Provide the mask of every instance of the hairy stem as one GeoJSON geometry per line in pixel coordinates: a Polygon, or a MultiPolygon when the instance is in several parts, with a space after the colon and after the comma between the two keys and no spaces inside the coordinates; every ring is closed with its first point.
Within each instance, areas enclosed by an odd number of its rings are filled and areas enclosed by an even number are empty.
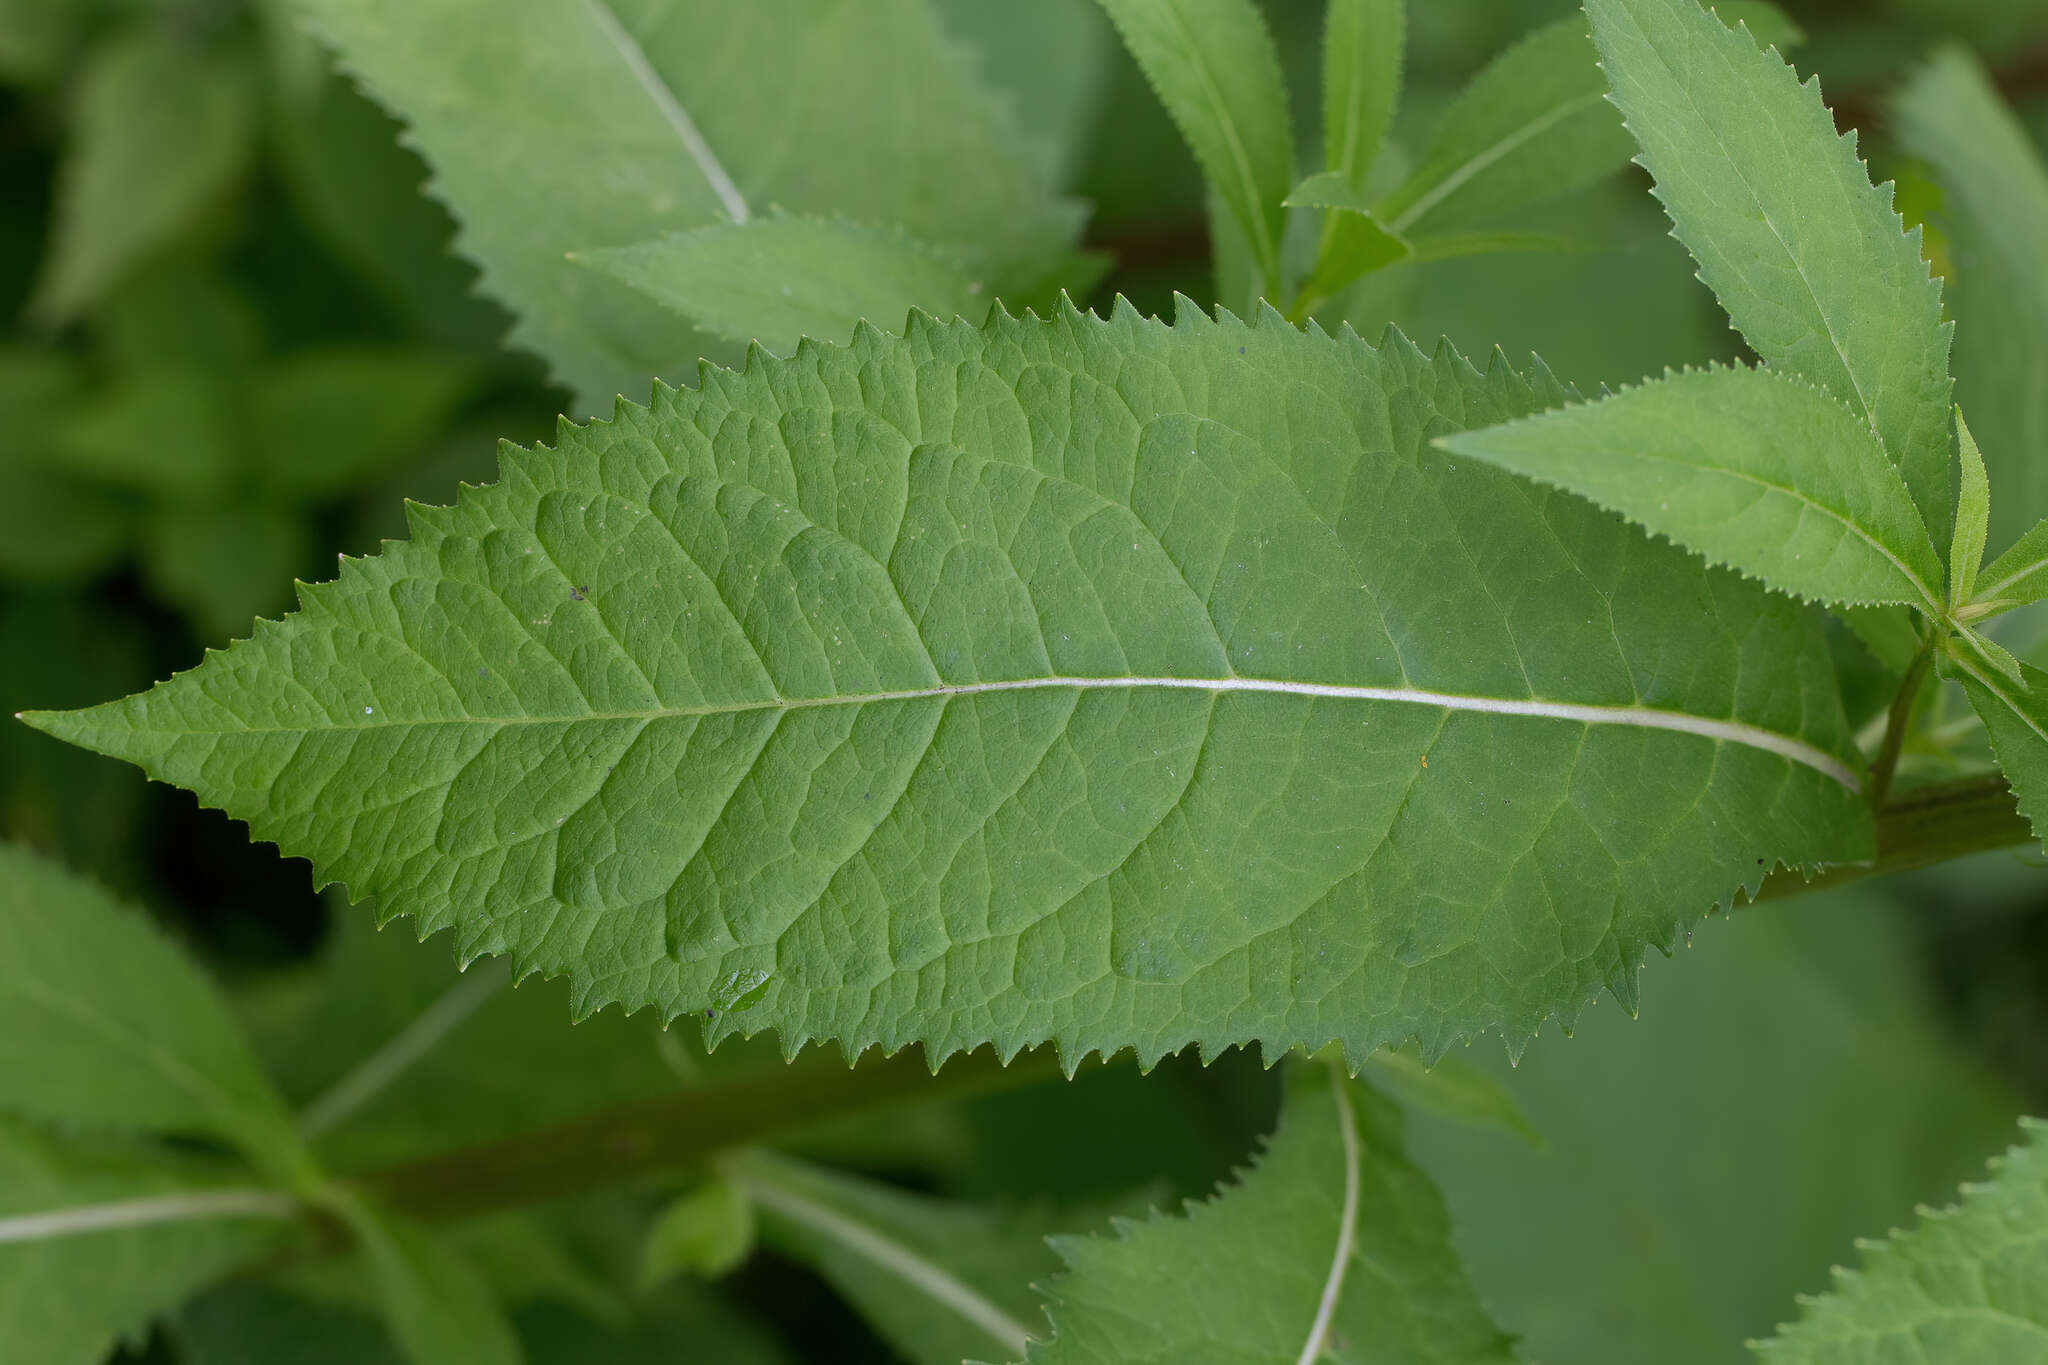
{"type": "Polygon", "coordinates": [[[1893,778],[1913,710],[1918,700],[1921,685],[1931,664],[1937,638],[1931,630],[1907,671],[1887,714],[1886,726],[1879,752],[1870,769],[1868,789],[1871,802],[1881,810],[1893,778]]]}

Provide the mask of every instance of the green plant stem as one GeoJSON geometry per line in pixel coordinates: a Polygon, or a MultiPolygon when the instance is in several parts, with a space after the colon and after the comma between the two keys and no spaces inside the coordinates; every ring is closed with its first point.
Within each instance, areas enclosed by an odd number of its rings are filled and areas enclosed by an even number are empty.
{"type": "Polygon", "coordinates": [[[821,1050],[786,1067],[750,1072],[731,1080],[615,1107],[573,1121],[359,1176],[353,1183],[403,1212],[430,1220],[451,1220],[583,1194],[698,1164],[724,1150],[785,1136],[833,1120],[886,1106],[1018,1088],[1061,1075],[1053,1049],[1042,1048],[1003,1066],[987,1048],[949,1061],[934,1075],[919,1048],[910,1048],[889,1058],[863,1059],[851,1067],[821,1050]]]}
{"type": "Polygon", "coordinates": [[[1931,664],[1937,639],[1931,631],[1910,665],[1888,711],[1886,726],[1878,755],[1870,770],[1868,788],[1871,803],[1882,809],[1894,775],[1912,712],[1917,702],[1921,685],[1931,664]]]}

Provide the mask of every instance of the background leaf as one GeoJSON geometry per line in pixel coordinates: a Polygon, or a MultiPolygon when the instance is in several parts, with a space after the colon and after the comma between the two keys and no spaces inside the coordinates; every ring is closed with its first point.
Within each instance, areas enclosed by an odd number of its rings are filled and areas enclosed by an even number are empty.
{"type": "Polygon", "coordinates": [[[1331,0],[1325,19],[1323,82],[1323,136],[1325,169],[1340,176],[1352,189],[1363,192],[1393,120],[1399,97],[1406,25],[1404,0],[1331,0]]]}
{"type": "Polygon", "coordinates": [[[2048,509],[2048,482],[2039,453],[2048,449],[2048,390],[2038,380],[2048,365],[2048,265],[2040,246],[2048,237],[2048,172],[2025,128],[1992,88],[1975,58],[1961,48],[1944,49],[1906,85],[1896,101],[1896,132],[1903,149],[1924,160],[1943,191],[1938,217],[1954,267],[1949,303],[1957,322],[1954,361],[1957,397],[1982,435],[1985,458],[2000,496],[1993,503],[1989,545],[2002,548],[2048,509]]]}
{"type": "Polygon", "coordinates": [[[650,376],[683,374],[708,341],[629,290],[567,260],[566,253],[656,239],[663,234],[751,216],[771,206],[893,227],[990,264],[1037,256],[1072,239],[1080,212],[1051,191],[1043,161],[973,75],[965,52],[943,33],[924,0],[841,6],[821,0],[775,0],[742,8],[699,0],[645,12],[580,0],[549,0],[527,7],[519,24],[478,26],[464,0],[297,0],[319,34],[379,101],[399,114],[436,173],[431,189],[463,224],[457,246],[480,265],[483,287],[519,315],[511,340],[546,357],[587,411],[608,409],[613,394],[645,395],[650,376]]]}
{"type": "Polygon", "coordinates": [[[353,1195],[337,1200],[335,1210],[347,1224],[368,1267],[391,1332],[414,1365],[516,1365],[526,1357],[485,1281],[439,1235],[405,1216],[378,1208],[353,1195]]]}
{"type": "Polygon", "coordinates": [[[1190,1204],[1182,1216],[1119,1224],[1117,1237],[1055,1239],[1068,1271],[1051,1283],[1053,1339],[1030,1349],[1032,1365],[1125,1365],[1137,1362],[1285,1362],[1323,1358],[1345,1363],[1433,1361],[1507,1362],[1516,1359],[1510,1340],[1489,1322],[1458,1261],[1440,1195],[1403,1152],[1400,1112],[1370,1088],[1344,1080],[1336,1067],[1312,1066],[1295,1079],[1281,1123],[1253,1168],[1206,1204],[1190,1204]]]}
{"type": "Polygon", "coordinates": [[[1964,1186],[1961,1204],[1939,1211],[1925,1211],[1920,1227],[1865,1246],[1861,1271],[1839,1271],[1835,1290],[1808,1303],[1800,1320],[1756,1347],[1760,1359],[1771,1364],[1826,1361],[1834,1365],[1870,1365],[1903,1357],[1970,1365],[2019,1360],[2038,1353],[2048,1324],[2048,1140],[2048,1123],[2024,1119],[2026,1142],[1993,1161],[1989,1182],[1964,1186]]]}
{"type": "Polygon", "coordinates": [[[1863,414],[1902,473],[1933,539],[1946,541],[1950,527],[1948,324],[1941,321],[1941,292],[1918,251],[1918,236],[1905,233],[1886,190],[1872,187],[1852,139],[1839,136],[1815,84],[1802,85],[1786,62],[1726,27],[1691,0],[1587,0],[1605,75],[1678,234],[1737,329],[1766,363],[1816,383],[1863,414]]]}
{"type": "Polygon", "coordinates": [[[1831,667],[1813,619],[1569,499],[1421,451],[1425,435],[1561,402],[1556,384],[1414,351],[1192,317],[1179,324],[1063,318],[917,328],[755,364],[507,463],[505,484],[416,517],[415,539],[306,594],[302,613],[152,694],[34,723],[187,784],[428,931],[456,922],[458,947],[573,975],[579,1005],[655,1003],[666,1016],[714,1007],[712,1030],[955,1049],[1056,1039],[1070,1057],[1131,1045],[1146,1060],[1186,1044],[1342,1042],[1357,1055],[1419,1033],[1426,1055],[1484,1028],[1520,1036],[1603,988],[1629,990],[1640,952],[1771,866],[1869,856],[1831,667]],[[1476,819],[1500,837],[1480,851],[1458,832],[1476,819]],[[917,376],[937,371],[957,401],[919,392],[917,376]],[[452,893],[490,868],[483,903],[452,893]],[[1246,806],[1245,791],[1288,792],[1284,803],[1246,806]],[[831,432],[835,461],[801,465],[831,432]],[[1121,796],[1076,808],[1082,787],[1121,796]]]}
{"type": "Polygon", "coordinates": [[[167,26],[137,26],[124,41],[97,49],[76,90],[78,105],[51,241],[33,307],[48,322],[66,323],[103,295],[129,270],[181,232],[238,177],[247,157],[254,127],[254,93],[249,70],[236,52],[209,49],[183,40],[167,26]]]}

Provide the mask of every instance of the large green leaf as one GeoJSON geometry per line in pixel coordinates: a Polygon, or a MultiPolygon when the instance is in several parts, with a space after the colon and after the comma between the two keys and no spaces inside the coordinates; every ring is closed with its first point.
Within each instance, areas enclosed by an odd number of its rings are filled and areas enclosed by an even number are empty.
{"type": "Polygon", "coordinates": [[[679,375],[708,343],[662,308],[566,257],[571,252],[651,240],[667,232],[749,219],[770,206],[902,228],[920,239],[993,264],[1041,256],[1072,238],[1080,211],[1053,195],[1041,157],[972,74],[967,54],[942,32],[925,1],[764,0],[742,6],[703,0],[656,6],[613,0],[530,0],[484,24],[470,0],[296,0],[347,70],[410,125],[410,138],[436,172],[430,188],[462,224],[456,246],[480,266],[484,289],[520,316],[510,339],[545,356],[590,410],[608,409],[613,394],[644,395],[651,375],[679,375]]]}
{"type": "Polygon", "coordinates": [[[735,1160],[726,1167],[735,1186],[758,1207],[764,1242],[814,1267],[908,1360],[920,1365],[953,1365],[962,1360],[1013,1360],[1024,1354],[1028,1339],[1047,1335],[1040,1301],[1032,1286],[1060,1266],[1044,1236],[1054,1230],[1047,1218],[921,1197],[864,1179],[756,1152],[735,1160]]]}
{"type": "Polygon", "coordinates": [[[1912,605],[1937,618],[1944,608],[1942,563],[1905,485],[1860,417],[1822,390],[1776,371],[1716,368],[1673,375],[1588,403],[1438,440],[1440,447],[1585,496],[1672,540],[1782,590],[1825,603],[1912,605]]]}
{"type": "Polygon", "coordinates": [[[1959,650],[1948,653],[1943,665],[1960,682],[1985,726],[1996,758],[2015,794],[2018,808],[2048,846],[2048,672],[2023,664],[2018,680],[2003,675],[1985,660],[1959,650]]]}
{"type": "Polygon", "coordinates": [[[1800,1320],[1756,1346],[1759,1358],[1770,1365],[1996,1365],[2042,1358],[2048,1341],[2048,1122],[2026,1119],[2026,1142],[1992,1161],[1989,1182],[1964,1186],[1962,1202],[1945,1210],[1925,1212],[1920,1225],[1885,1242],[1866,1243],[1861,1271],[1838,1271],[1835,1290],[1809,1302],[1800,1320]]]}
{"type": "Polygon", "coordinates": [[[503,483],[415,517],[415,538],[303,594],[303,611],[145,695],[30,722],[183,785],[425,930],[456,924],[458,948],[573,977],[580,1003],[717,1012],[711,1030],[954,1049],[1057,1039],[1070,1057],[1131,1045],[1147,1060],[1187,1044],[1343,1042],[1355,1056],[1419,1033],[1427,1053],[1486,1028],[1520,1037],[1605,987],[1628,989],[1641,954],[1781,861],[1804,866],[1870,856],[1871,824],[1818,619],[1566,497],[1425,449],[1429,436],[1550,407],[1569,395],[1545,375],[1294,330],[1281,321],[1096,319],[1069,310],[1057,319],[918,326],[724,373],[505,461],[503,483]]]}
{"type": "Polygon", "coordinates": [[[1068,1272],[1051,1283],[1053,1339],[1030,1350],[1032,1365],[1137,1365],[1142,1361],[1180,1365],[1284,1365],[1328,1359],[1346,1365],[1514,1361],[1513,1343],[1488,1320],[1452,1246],[1450,1221],[1436,1188],[1404,1155],[1400,1111],[1368,1087],[1346,1080],[1336,1068],[1313,1065],[1295,1081],[1279,1127],[1254,1168],[1208,1203],[1189,1206],[1185,1215],[1119,1225],[1119,1237],[1055,1239],[1068,1272]]]}
{"type": "Polygon", "coordinates": [[[1941,292],[1883,190],[1872,186],[1851,137],[1839,136],[1815,84],[1801,85],[1789,64],[1718,21],[1692,0],[1587,0],[1593,31],[1612,93],[1676,229],[1737,329],[1766,363],[1813,381],[1857,409],[1899,467],[1934,540],[1945,543],[1950,527],[1949,380],[1947,357],[1951,327],[1941,320],[1941,292]]]}
{"type": "Polygon", "coordinates": [[[238,53],[209,50],[181,39],[166,26],[140,27],[96,51],[77,88],[72,138],[61,177],[50,248],[33,306],[50,321],[67,322],[99,299],[123,274],[182,231],[233,181],[246,159],[254,131],[254,90],[249,69],[238,53]]]}
{"type": "Polygon", "coordinates": [[[0,844],[0,1107],[57,1121],[216,1134],[287,1171],[301,1168],[288,1120],[226,1004],[185,955],[143,916],[84,879],[18,847],[0,844]]]}
{"type": "Polygon", "coordinates": [[[1247,0],[1101,0],[1244,240],[1268,298],[1278,293],[1285,214],[1282,203],[1293,180],[1293,144],[1286,89],[1272,39],[1258,10],[1247,0]]]}
{"type": "Polygon", "coordinates": [[[1991,545],[2005,546],[2048,507],[2048,387],[2039,378],[2048,367],[2048,263],[2041,246],[2048,238],[2048,173],[2032,140],[1966,49],[1950,48],[1941,53],[1907,84],[1896,105],[1896,131],[1904,149],[1925,160],[1943,192],[1938,217],[1948,243],[1953,279],[1950,302],[1957,323],[1954,364],[1958,397],[1981,434],[1988,465],[2001,494],[1992,507],[1991,545]]]}
{"type": "Polygon", "coordinates": [[[1015,101],[1020,122],[1028,133],[1047,144],[1056,181],[1067,184],[1088,156],[1116,55],[1116,38],[1095,0],[1039,0],[1029,5],[1000,5],[981,0],[934,0],[934,7],[949,30],[975,47],[984,78],[1015,101]]]}
{"type": "Polygon", "coordinates": [[[1536,1360],[1584,1365],[1722,1365],[1744,1358],[1742,1343],[1793,1315],[1796,1295],[1820,1291],[1858,1236],[1882,1233],[1969,1174],[2010,1129],[2015,1102],[1956,1035],[1928,980],[1922,923],[1865,886],[1709,920],[1679,956],[1646,972],[1639,1019],[1604,1003],[1586,1013],[1570,1037],[1547,1031],[1512,1068],[1498,1050],[1481,1044],[1474,1059],[1510,1091],[1546,1142],[1538,1149],[1510,1135],[1414,1112],[1409,1147],[1444,1192],[1473,1281],[1494,1315],[1536,1360]]]}
{"type": "Polygon", "coordinates": [[[215,1278],[271,1249],[292,1202],[270,1192],[221,1184],[223,1173],[131,1146],[38,1131],[11,1118],[0,1118],[0,1359],[46,1365],[99,1365],[118,1341],[138,1339],[149,1320],[215,1278]]]}

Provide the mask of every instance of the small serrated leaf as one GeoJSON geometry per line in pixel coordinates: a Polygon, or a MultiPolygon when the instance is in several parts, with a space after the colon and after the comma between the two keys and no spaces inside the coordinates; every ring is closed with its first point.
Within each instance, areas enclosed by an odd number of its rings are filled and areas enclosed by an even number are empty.
{"type": "Polygon", "coordinates": [[[1818,387],[1775,371],[1737,368],[1678,373],[1580,405],[1438,440],[1440,447],[1579,494],[1691,549],[1787,592],[1826,604],[1908,604],[1937,617],[1942,611],[1940,562],[1903,481],[1858,416],[1818,387]]]}
{"type": "Polygon", "coordinates": [[[1960,460],[1960,486],[1949,563],[1949,602],[1952,610],[1972,601],[1986,543],[1990,506],[1989,484],[1984,462],[1961,411],[1957,409],[1955,418],[1960,460]]]}

